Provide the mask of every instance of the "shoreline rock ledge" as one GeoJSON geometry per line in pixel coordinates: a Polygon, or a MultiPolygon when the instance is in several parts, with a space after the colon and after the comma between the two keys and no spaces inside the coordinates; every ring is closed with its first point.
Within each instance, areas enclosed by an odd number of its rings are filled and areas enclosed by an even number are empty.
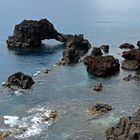
{"type": "Polygon", "coordinates": [[[120,119],[119,123],[114,126],[110,128],[106,131],[107,140],[140,140],[140,108],[138,111],[131,116],[125,117],[120,119]]]}

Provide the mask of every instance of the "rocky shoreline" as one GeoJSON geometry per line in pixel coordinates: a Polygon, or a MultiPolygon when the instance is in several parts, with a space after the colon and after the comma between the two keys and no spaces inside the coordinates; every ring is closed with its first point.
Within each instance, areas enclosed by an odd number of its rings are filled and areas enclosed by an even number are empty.
{"type": "MultiPolygon", "coordinates": [[[[83,34],[77,34],[73,35],[60,33],[54,28],[53,24],[46,19],[42,19],[38,21],[32,20],[23,20],[20,24],[16,25],[14,31],[12,35],[8,37],[7,42],[7,47],[11,49],[18,48],[22,50],[24,48],[37,48],[42,46],[42,40],[47,39],[54,39],[61,42],[65,44],[65,50],[64,48],[62,59],[61,58],[57,65],[71,65],[76,64],[80,62],[83,62],[87,68],[87,72],[91,74],[96,77],[106,77],[115,75],[119,72],[121,68],[125,70],[136,71],[136,72],[140,70],[140,49],[135,49],[134,45],[129,43],[125,43],[119,46],[120,49],[130,49],[122,52],[122,56],[125,60],[120,64],[119,60],[113,56],[109,54],[109,45],[103,45],[100,47],[93,47],[88,40],[84,38],[83,34]],[[90,51],[91,49],[91,54],[87,55],[90,51]]],[[[140,140],[140,111],[139,109],[132,117],[128,117],[121,119],[119,123],[115,126],[111,128],[106,131],[107,137],[108,140],[140,140]]],[[[29,89],[35,82],[31,76],[21,73],[23,72],[19,72],[9,76],[7,81],[3,84],[10,88],[29,89]]],[[[93,114],[102,114],[107,113],[112,110],[111,106],[107,104],[97,104],[89,108],[89,112],[93,114]]],[[[125,81],[136,80],[140,79],[138,75],[127,75],[129,76],[124,78],[125,81]]],[[[49,118],[42,118],[46,121],[51,118],[58,117],[54,111],[49,118]]],[[[102,91],[102,85],[98,85],[93,88],[97,91],[102,91]]],[[[0,133],[0,137],[5,137],[9,135],[6,133],[0,133]]],[[[137,43],[138,47],[140,46],[139,40],[137,43]]],[[[48,73],[48,71],[45,72],[48,73]]]]}

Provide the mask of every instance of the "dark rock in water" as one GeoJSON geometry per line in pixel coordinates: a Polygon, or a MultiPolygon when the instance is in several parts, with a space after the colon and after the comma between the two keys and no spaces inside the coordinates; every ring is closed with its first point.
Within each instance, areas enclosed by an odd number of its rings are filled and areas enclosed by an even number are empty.
{"type": "Polygon", "coordinates": [[[135,60],[140,62],[140,49],[131,49],[133,50],[125,51],[123,52],[122,57],[128,60],[135,60]]]}
{"type": "Polygon", "coordinates": [[[87,65],[87,71],[96,76],[102,77],[107,76],[108,76],[112,75],[116,73],[120,70],[120,65],[118,59],[116,59],[112,56],[99,56],[95,57],[91,56],[87,56],[84,60],[84,64],[87,65]]]}
{"type": "Polygon", "coordinates": [[[103,45],[99,47],[101,48],[101,51],[102,49],[105,53],[109,53],[109,45],[103,45]]]}
{"type": "Polygon", "coordinates": [[[93,56],[102,56],[103,54],[100,48],[95,47],[94,46],[90,55],[93,56]]]}
{"type": "Polygon", "coordinates": [[[14,88],[27,89],[31,87],[35,82],[33,81],[32,77],[31,77],[28,75],[23,74],[22,72],[17,72],[19,73],[16,73],[8,77],[8,79],[5,83],[5,87],[6,86],[10,88],[14,88]]]}
{"type": "Polygon", "coordinates": [[[21,24],[16,25],[14,30],[13,35],[9,36],[7,42],[8,47],[17,48],[22,48],[37,47],[41,47],[42,43],[41,40],[48,39],[54,39],[59,40],[59,34],[54,27],[52,23],[51,23],[46,19],[42,19],[38,21],[34,20],[25,20],[20,23],[21,24]]]}
{"type": "Polygon", "coordinates": [[[103,86],[101,82],[100,84],[94,86],[93,90],[98,91],[102,91],[103,86]]]}
{"type": "Polygon", "coordinates": [[[84,39],[83,35],[63,35],[63,37],[66,42],[66,48],[63,53],[63,58],[61,59],[60,64],[64,65],[67,64],[74,64],[79,62],[82,56],[84,56],[88,51],[91,47],[91,46],[88,40],[84,39]]]}
{"type": "Polygon", "coordinates": [[[106,131],[107,140],[140,140],[140,108],[138,111],[131,116],[125,117],[120,119],[119,123],[114,126],[110,128],[106,131]]]}
{"type": "Polygon", "coordinates": [[[138,40],[137,45],[139,48],[140,50],[140,40],[139,42],[138,40]]]}
{"type": "Polygon", "coordinates": [[[121,69],[122,68],[128,70],[136,70],[140,69],[140,62],[139,62],[135,60],[124,60],[122,63],[121,69]]]}
{"type": "Polygon", "coordinates": [[[125,43],[121,45],[118,47],[121,49],[134,49],[136,47],[132,44],[128,43],[125,43]]]}
{"type": "Polygon", "coordinates": [[[112,110],[112,106],[111,106],[107,104],[97,104],[99,103],[95,104],[94,106],[88,108],[90,109],[88,111],[93,114],[97,115],[101,115],[105,113],[107,113],[112,110]]]}

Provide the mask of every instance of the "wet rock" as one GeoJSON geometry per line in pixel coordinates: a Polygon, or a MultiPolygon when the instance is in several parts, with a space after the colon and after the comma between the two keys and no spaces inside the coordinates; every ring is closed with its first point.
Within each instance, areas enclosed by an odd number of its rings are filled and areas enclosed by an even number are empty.
{"type": "Polygon", "coordinates": [[[112,110],[112,106],[111,106],[107,104],[97,104],[99,103],[96,104],[91,107],[89,107],[88,111],[92,114],[99,115],[103,115],[101,114],[107,113],[112,110]]]}
{"type": "Polygon", "coordinates": [[[132,44],[128,43],[125,43],[121,45],[118,47],[121,49],[134,49],[136,47],[132,44]]]}
{"type": "Polygon", "coordinates": [[[140,40],[139,42],[138,40],[137,45],[139,48],[140,50],[140,40]]]}
{"type": "Polygon", "coordinates": [[[135,60],[140,62],[140,49],[131,49],[133,50],[125,51],[123,52],[122,57],[128,60],[135,60]]]}
{"type": "Polygon", "coordinates": [[[103,86],[101,82],[100,84],[94,86],[93,90],[98,91],[102,91],[103,86]]]}
{"type": "Polygon", "coordinates": [[[12,74],[12,75],[8,77],[7,81],[5,82],[5,86],[9,87],[10,88],[14,88],[27,89],[31,87],[35,82],[33,81],[32,77],[31,77],[28,75],[26,75],[21,72],[16,72],[18,73],[12,74]]]}
{"type": "Polygon", "coordinates": [[[114,126],[110,128],[106,131],[107,140],[140,140],[140,108],[138,111],[131,116],[125,117],[120,119],[119,123],[114,126]]]}
{"type": "Polygon", "coordinates": [[[56,119],[58,117],[58,113],[55,111],[51,111],[49,114],[49,116],[43,115],[42,117],[42,121],[49,121],[51,119],[56,119]]]}
{"type": "Polygon", "coordinates": [[[79,62],[81,58],[82,57],[86,54],[91,47],[91,46],[88,40],[84,39],[83,35],[73,35],[75,36],[71,35],[64,35],[63,37],[66,42],[65,45],[66,43],[66,48],[63,53],[63,57],[60,62],[60,64],[64,65],[67,64],[74,64],[79,62]]]}
{"type": "Polygon", "coordinates": [[[100,48],[95,47],[94,46],[90,55],[93,56],[102,56],[103,54],[100,48]]]}
{"type": "Polygon", "coordinates": [[[95,57],[91,56],[87,56],[84,60],[84,64],[87,65],[87,71],[92,74],[96,76],[103,77],[112,75],[118,72],[119,72],[120,66],[118,59],[116,59],[112,56],[99,56],[95,57]]]}
{"type": "Polygon", "coordinates": [[[109,53],[109,45],[103,45],[99,47],[101,48],[100,49],[104,51],[105,53],[109,53]]]}
{"type": "Polygon", "coordinates": [[[34,20],[25,20],[20,23],[21,24],[16,25],[14,30],[13,35],[9,36],[7,42],[8,47],[11,48],[22,48],[37,47],[41,47],[42,45],[42,44],[41,40],[48,39],[54,39],[59,40],[59,34],[54,27],[52,23],[51,23],[46,19],[42,19],[38,21],[34,20]]]}
{"type": "Polygon", "coordinates": [[[140,62],[139,62],[135,60],[124,60],[122,63],[121,69],[122,68],[128,70],[136,70],[140,69],[140,62]]]}

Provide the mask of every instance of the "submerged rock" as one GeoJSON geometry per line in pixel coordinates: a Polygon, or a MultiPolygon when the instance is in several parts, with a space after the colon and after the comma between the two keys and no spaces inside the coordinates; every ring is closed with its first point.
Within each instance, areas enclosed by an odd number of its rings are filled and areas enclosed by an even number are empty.
{"type": "Polygon", "coordinates": [[[93,56],[102,56],[103,54],[100,48],[95,47],[94,46],[90,55],[93,56]]]}
{"type": "Polygon", "coordinates": [[[122,68],[128,70],[136,70],[140,69],[140,62],[139,62],[135,60],[124,60],[122,63],[121,69],[122,68]]]}
{"type": "Polygon", "coordinates": [[[51,23],[46,19],[42,19],[38,21],[34,20],[25,20],[20,23],[21,24],[16,25],[14,30],[13,35],[9,36],[7,42],[8,47],[11,48],[22,48],[37,47],[41,47],[42,45],[42,44],[41,40],[48,39],[54,39],[59,40],[59,34],[54,27],[52,23],[51,23]]]}
{"type": "Polygon", "coordinates": [[[101,82],[100,84],[94,86],[93,90],[98,91],[102,91],[103,86],[101,82]]]}
{"type": "Polygon", "coordinates": [[[112,106],[111,106],[107,104],[97,104],[99,103],[96,104],[91,107],[89,107],[88,111],[92,114],[97,115],[101,115],[105,113],[107,113],[112,110],[112,106]]]}
{"type": "Polygon", "coordinates": [[[32,77],[31,77],[28,75],[26,75],[21,72],[16,72],[18,73],[12,74],[12,75],[8,77],[7,81],[5,82],[5,86],[9,87],[10,88],[14,88],[27,89],[31,87],[35,82],[33,81],[32,77]]]}
{"type": "Polygon", "coordinates": [[[100,49],[104,51],[105,53],[109,53],[109,45],[103,45],[99,47],[101,48],[100,49]]]}
{"type": "Polygon", "coordinates": [[[130,74],[126,77],[122,79],[125,81],[136,80],[140,80],[140,74],[136,73],[135,75],[130,74]]]}
{"type": "Polygon", "coordinates": [[[131,116],[125,117],[120,119],[119,123],[114,126],[110,128],[106,131],[107,140],[140,140],[140,108],[138,111],[131,116]]]}
{"type": "Polygon", "coordinates": [[[121,49],[134,49],[136,47],[132,44],[128,43],[125,43],[121,45],[118,47],[121,49]]]}
{"type": "Polygon", "coordinates": [[[66,43],[66,48],[63,53],[63,57],[60,62],[60,64],[64,65],[67,64],[74,64],[79,62],[81,58],[82,57],[88,52],[91,47],[91,46],[88,40],[84,39],[83,35],[64,35],[63,37],[66,42],[65,45],[66,43]]]}
{"type": "Polygon", "coordinates": [[[116,59],[112,56],[99,56],[95,57],[91,56],[87,56],[84,60],[84,64],[87,65],[87,71],[96,76],[102,77],[107,76],[113,75],[114,74],[119,71],[120,67],[120,65],[118,59],[116,59]]]}

